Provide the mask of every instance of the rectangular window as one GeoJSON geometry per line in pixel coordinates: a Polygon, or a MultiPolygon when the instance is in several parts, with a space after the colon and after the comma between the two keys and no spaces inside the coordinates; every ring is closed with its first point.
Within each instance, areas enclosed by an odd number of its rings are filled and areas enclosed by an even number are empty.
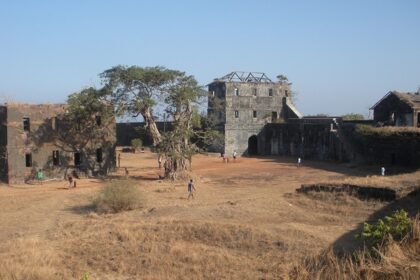
{"type": "Polygon", "coordinates": [[[273,96],[273,89],[270,88],[268,91],[269,96],[273,96]]]}
{"type": "Polygon", "coordinates": [[[54,150],[53,153],[52,159],[53,163],[53,166],[58,166],[60,165],[59,152],[58,150],[54,150]]]}
{"type": "Polygon", "coordinates": [[[253,96],[257,96],[257,89],[255,88],[252,89],[252,94],[253,96]]]}
{"type": "Polygon", "coordinates": [[[97,150],[96,148],[96,161],[100,163],[101,161],[102,163],[103,157],[102,148],[98,148],[97,150]]]}
{"type": "Polygon", "coordinates": [[[32,154],[30,153],[26,153],[25,156],[25,161],[26,167],[32,167],[32,154]]]}
{"type": "Polygon", "coordinates": [[[237,88],[234,89],[235,96],[239,96],[239,89],[237,88]]]}
{"type": "Polygon", "coordinates": [[[285,90],[285,96],[288,97],[288,90],[285,90]]]}
{"type": "Polygon", "coordinates": [[[30,118],[28,117],[24,117],[23,120],[23,127],[24,131],[28,131],[29,133],[30,129],[30,118]]]}
{"type": "Polygon", "coordinates": [[[253,118],[257,118],[257,111],[254,110],[253,113],[253,118]]]}
{"type": "Polygon", "coordinates": [[[235,111],[235,118],[238,118],[239,117],[239,113],[236,109],[235,111]]]}
{"type": "Polygon", "coordinates": [[[76,166],[80,166],[81,164],[81,156],[80,152],[75,152],[74,155],[74,165],[76,166]]]}
{"type": "Polygon", "coordinates": [[[102,122],[101,121],[101,116],[97,116],[95,117],[96,123],[97,126],[101,126],[102,122]]]}

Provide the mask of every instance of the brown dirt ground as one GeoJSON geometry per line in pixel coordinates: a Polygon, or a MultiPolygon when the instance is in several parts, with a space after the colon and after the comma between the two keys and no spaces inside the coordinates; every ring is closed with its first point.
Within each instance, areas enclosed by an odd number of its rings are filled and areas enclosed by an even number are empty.
{"type": "MultiPolygon", "coordinates": [[[[161,171],[157,167],[157,156],[149,152],[133,154],[122,153],[121,166],[129,168],[129,176],[137,184],[144,197],[143,208],[118,214],[97,215],[90,202],[105,181],[96,179],[79,179],[76,189],[66,190],[64,181],[46,182],[42,185],[19,185],[0,188],[0,279],[79,279],[88,272],[90,279],[280,279],[285,277],[285,272],[297,259],[319,251],[331,245],[343,235],[355,228],[374,212],[385,206],[379,202],[363,202],[350,197],[340,197],[317,199],[295,194],[294,190],[302,184],[365,178],[366,171],[334,163],[306,161],[303,167],[297,168],[290,158],[271,157],[251,158],[240,158],[235,162],[224,164],[219,157],[210,155],[198,155],[193,158],[193,176],[197,190],[195,199],[188,202],[186,188],[187,181],[174,183],[158,180],[161,171]]],[[[122,168],[111,176],[116,178],[124,176],[122,168]]],[[[420,173],[414,173],[409,180],[420,181],[420,173]]]]}

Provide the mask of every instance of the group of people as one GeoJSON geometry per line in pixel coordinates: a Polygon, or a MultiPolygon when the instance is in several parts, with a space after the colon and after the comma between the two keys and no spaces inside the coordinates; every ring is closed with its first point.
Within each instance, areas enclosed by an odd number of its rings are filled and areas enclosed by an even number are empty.
{"type": "MultiPolygon", "coordinates": [[[[224,163],[229,163],[229,157],[225,154],[227,153],[222,152],[221,155],[222,159],[224,163]]],[[[235,150],[232,155],[232,157],[234,161],[235,163],[237,158],[237,153],[235,150]]]]}

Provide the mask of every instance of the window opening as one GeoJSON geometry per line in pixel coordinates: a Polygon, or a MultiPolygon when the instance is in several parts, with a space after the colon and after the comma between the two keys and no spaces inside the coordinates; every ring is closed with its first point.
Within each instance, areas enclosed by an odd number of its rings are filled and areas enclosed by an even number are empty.
{"type": "Polygon", "coordinates": [[[80,152],[75,152],[74,155],[74,165],[76,166],[80,166],[81,164],[81,156],[80,152]]]}
{"type": "Polygon", "coordinates": [[[52,160],[53,158],[53,166],[59,166],[60,164],[59,156],[59,152],[58,150],[54,150],[53,153],[52,160]]]}
{"type": "Polygon", "coordinates": [[[30,118],[28,117],[24,117],[23,120],[23,127],[24,131],[28,131],[29,133],[30,129],[30,118]]]}
{"type": "Polygon", "coordinates": [[[103,157],[102,148],[98,148],[97,150],[96,148],[96,161],[100,163],[101,161],[102,163],[103,157]]]}
{"type": "Polygon", "coordinates": [[[25,161],[26,167],[32,167],[32,155],[31,153],[27,153],[26,155],[25,153],[25,161]]]}

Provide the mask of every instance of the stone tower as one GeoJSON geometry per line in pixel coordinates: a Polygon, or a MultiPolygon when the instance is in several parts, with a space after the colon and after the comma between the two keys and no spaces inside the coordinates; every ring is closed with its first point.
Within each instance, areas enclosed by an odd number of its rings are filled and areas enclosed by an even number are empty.
{"type": "Polygon", "coordinates": [[[218,130],[224,135],[222,143],[217,147],[213,147],[213,151],[224,152],[230,157],[235,150],[240,155],[254,155],[263,150],[264,141],[259,134],[267,123],[278,122],[283,122],[290,118],[301,118],[300,114],[293,105],[290,98],[290,84],[286,82],[274,82],[267,77],[264,73],[248,72],[233,72],[223,77],[216,79],[208,85],[209,94],[208,105],[208,116],[215,123],[218,130]]]}

